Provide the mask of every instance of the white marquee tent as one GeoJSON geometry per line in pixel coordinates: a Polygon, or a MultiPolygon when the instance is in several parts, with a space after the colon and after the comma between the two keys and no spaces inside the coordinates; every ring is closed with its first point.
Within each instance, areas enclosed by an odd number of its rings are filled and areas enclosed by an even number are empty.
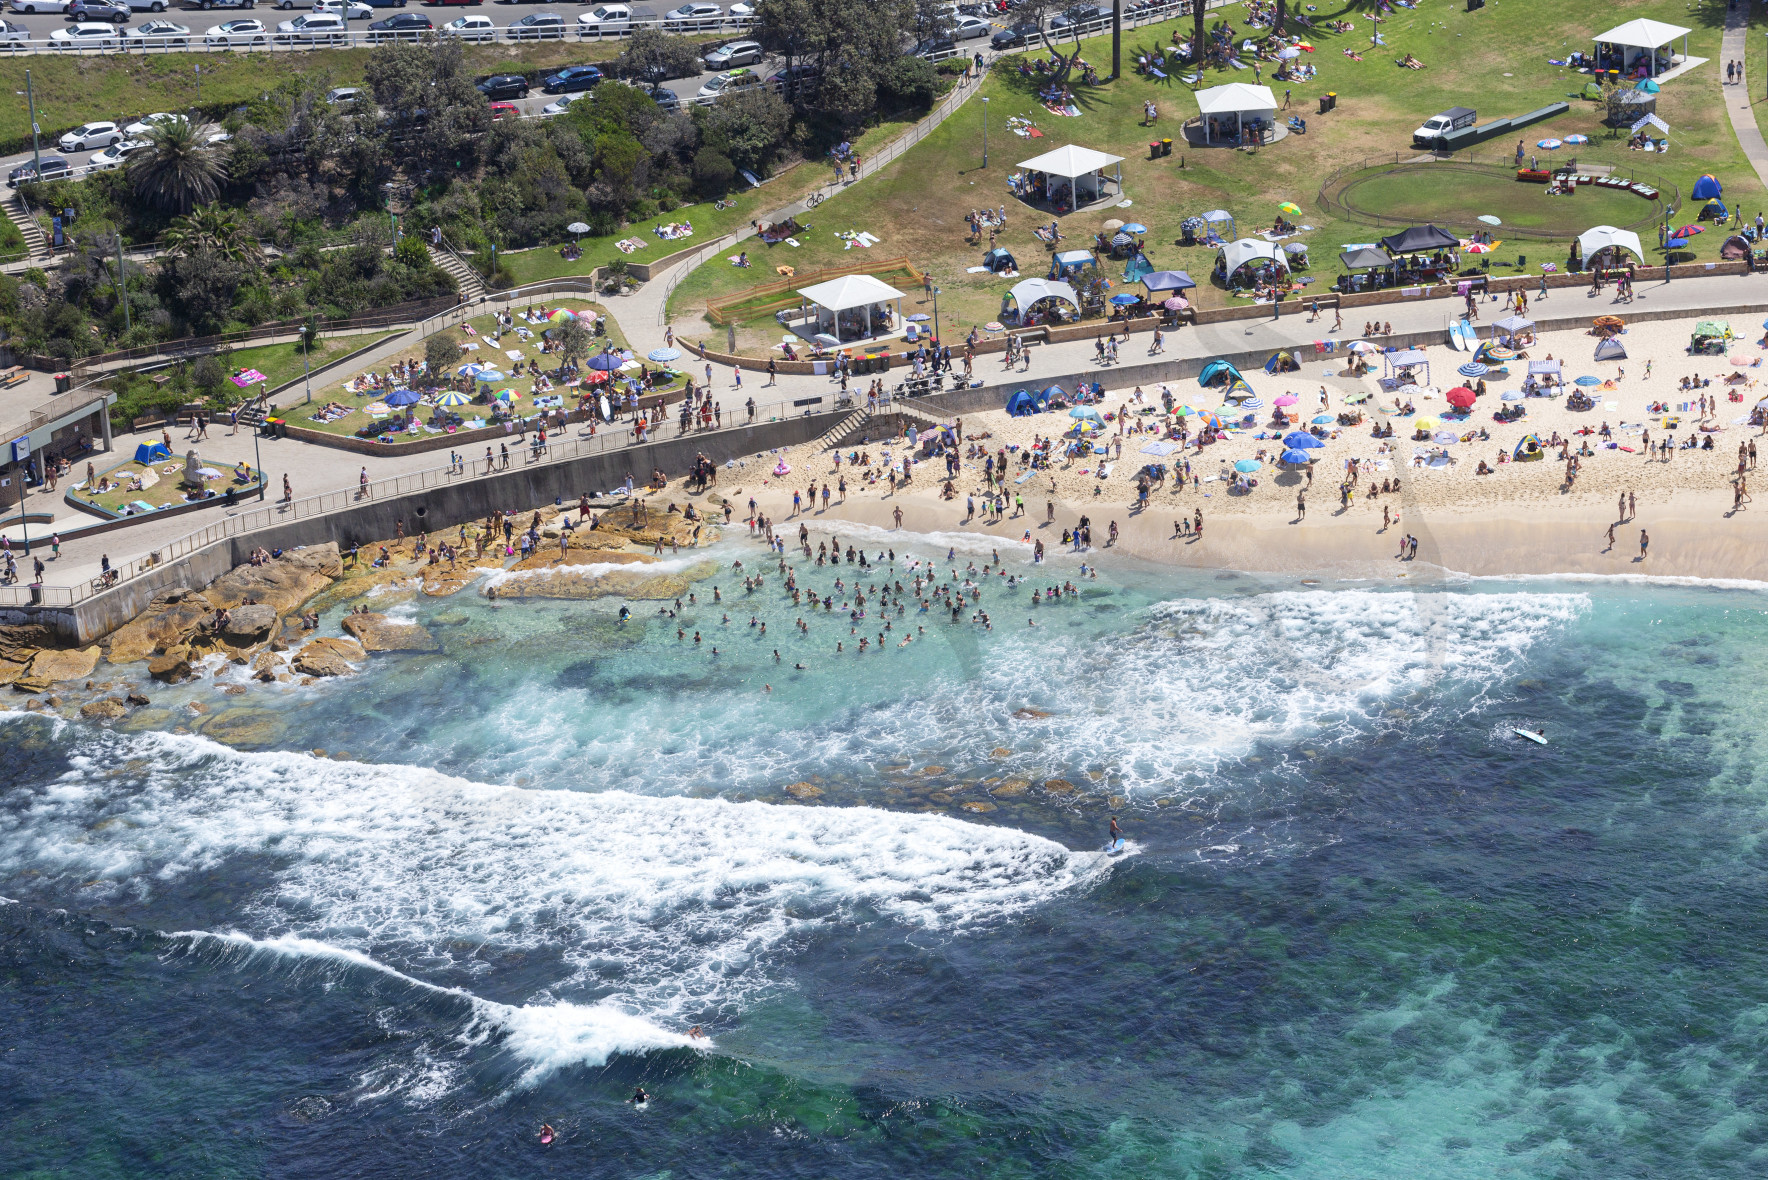
{"type": "Polygon", "coordinates": [[[1603,251],[1628,251],[1643,262],[1645,256],[1640,240],[1636,233],[1600,224],[1580,234],[1577,240],[1583,257],[1587,264],[1603,251]]]}
{"type": "Polygon", "coordinates": [[[1207,141],[1216,139],[1215,129],[1232,116],[1237,141],[1242,136],[1244,124],[1255,120],[1269,126],[1275,124],[1277,105],[1272,90],[1267,86],[1231,83],[1195,92],[1205,124],[1207,141]]]}
{"type": "Polygon", "coordinates": [[[832,321],[833,334],[838,341],[880,334],[874,328],[877,307],[896,301],[896,322],[901,323],[901,300],[905,294],[870,275],[858,274],[842,277],[801,289],[795,292],[818,309],[817,320],[820,329],[832,321]]]}
{"type": "Polygon", "coordinates": [[[1231,285],[1233,276],[1244,266],[1265,261],[1288,272],[1289,267],[1284,250],[1276,244],[1259,239],[1241,239],[1222,246],[1217,254],[1224,268],[1223,279],[1231,285]]]}
{"type": "MultiPolygon", "coordinates": [[[[1599,49],[1604,44],[1615,46],[1623,50],[1639,50],[1650,62],[1650,74],[1655,77],[1658,72],[1656,50],[1672,45],[1678,37],[1683,41],[1682,59],[1687,60],[1690,29],[1640,17],[1596,36],[1594,40],[1599,49]]],[[[1630,70],[1639,55],[1635,54],[1625,60],[1630,70]]]]}
{"type": "Polygon", "coordinates": [[[1076,208],[1106,196],[1105,185],[1114,178],[1117,194],[1122,194],[1122,157],[1075,145],[1068,145],[1019,163],[1018,167],[1036,175],[1032,177],[1033,185],[1040,186],[1045,200],[1054,200],[1051,194],[1060,192],[1065,180],[1071,195],[1070,204],[1076,208]],[[1106,177],[1102,172],[1116,164],[1114,177],[1106,177]]]}

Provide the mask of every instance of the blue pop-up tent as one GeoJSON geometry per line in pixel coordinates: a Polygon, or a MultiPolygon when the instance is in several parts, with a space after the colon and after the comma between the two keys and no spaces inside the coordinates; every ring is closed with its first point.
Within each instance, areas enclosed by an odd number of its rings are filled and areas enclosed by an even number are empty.
{"type": "Polygon", "coordinates": [[[1704,174],[1695,182],[1691,195],[1691,200],[1708,200],[1722,197],[1722,187],[1718,179],[1710,174],[1704,174]]]}
{"type": "Polygon", "coordinates": [[[162,443],[141,443],[136,449],[134,456],[134,461],[141,464],[150,464],[156,461],[171,458],[171,451],[162,443]]]}
{"type": "Polygon", "coordinates": [[[1206,387],[1222,382],[1224,379],[1229,381],[1240,380],[1242,376],[1239,370],[1230,362],[1216,358],[1205,365],[1198,378],[1200,385],[1206,387]]]}
{"type": "Polygon", "coordinates": [[[1028,416],[1041,411],[1042,406],[1038,398],[1029,391],[1021,389],[1010,396],[1005,407],[1011,417],[1028,416]]]}

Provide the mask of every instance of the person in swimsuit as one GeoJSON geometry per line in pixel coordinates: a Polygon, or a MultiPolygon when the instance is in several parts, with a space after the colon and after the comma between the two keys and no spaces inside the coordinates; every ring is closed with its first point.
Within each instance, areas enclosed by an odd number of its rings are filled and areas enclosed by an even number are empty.
{"type": "Polygon", "coordinates": [[[648,1095],[641,1086],[635,1088],[635,1092],[628,1102],[635,1105],[643,1105],[648,1103],[649,1099],[648,1095]]]}
{"type": "Polygon", "coordinates": [[[544,1145],[550,1145],[553,1141],[555,1137],[555,1131],[549,1124],[544,1124],[540,1130],[539,1135],[540,1142],[544,1145]]]}
{"type": "Polygon", "coordinates": [[[1109,839],[1109,843],[1114,844],[1122,838],[1122,832],[1116,816],[1112,816],[1110,820],[1109,839]]]}

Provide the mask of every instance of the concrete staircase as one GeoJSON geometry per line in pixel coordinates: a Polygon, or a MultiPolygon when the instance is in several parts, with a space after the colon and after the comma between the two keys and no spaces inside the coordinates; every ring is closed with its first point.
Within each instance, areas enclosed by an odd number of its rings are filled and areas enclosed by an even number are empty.
{"type": "Polygon", "coordinates": [[[863,407],[851,413],[823,436],[823,452],[837,450],[851,440],[856,439],[871,419],[872,414],[863,407]]]}
{"type": "Polygon", "coordinates": [[[34,217],[30,216],[21,196],[16,191],[8,194],[5,203],[5,214],[20,230],[32,261],[49,260],[54,257],[48,241],[34,217]]]}
{"type": "Polygon", "coordinates": [[[439,248],[432,245],[426,247],[435,264],[453,277],[462,296],[469,302],[476,301],[488,293],[488,288],[469,264],[452,250],[445,247],[439,248]]]}

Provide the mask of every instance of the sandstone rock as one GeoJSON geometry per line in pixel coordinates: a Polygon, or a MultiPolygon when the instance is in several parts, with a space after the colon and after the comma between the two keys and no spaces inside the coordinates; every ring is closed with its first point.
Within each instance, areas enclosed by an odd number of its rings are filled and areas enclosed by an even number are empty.
{"type": "Polygon", "coordinates": [[[941,791],[937,791],[926,796],[930,802],[942,805],[952,803],[954,798],[949,792],[941,791]]]}
{"type": "Polygon", "coordinates": [[[1025,707],[1015,711],[1012,715],[1015,719],[1040,719],[1052,716],[1048,712],[1029,707],[1025,707]]]}
{"type": "Polygon", "coordinates": [[[0,625],[0,659],[27,664],[37,648],[54,647],[58,641],[53,631],[47,625],[35,623],[0,625]]]}
{"type": "Polygon", "coordinates": [[[968,801],[961,804],[961,809],[977,813],[985,813],[997,810],[997,805],[993,803],[984,801],[968,801]]]}
{"type": "Polygon", "coordinates": [[[212,614],[213,607],[201,593],[187,589],[177,589],[158,593],[142,614],[111,633],[107,639],[108,659],[113,664],[124,664],[144,660],[188,642],[200,623],[212,614]]]}
{"type": "Polygon", "coordinates": [[[0,659],[0,685],[12,684],[25,675],[28,667],[28,661],[22,662],[17,662],[7,659],[0,659]]]}
{"type": "Polygon", "coordinates": [[[136,691],[131,691],[126,695],[125,700],[128,705],[136,707],[144,707],[150,705],[150,698],[136,691]]]}
{"type": "Polygon", "coordinates": [[[188,712],[194,715],[200,715],[208,713],[208,706],[200,701],[192,701],[186,703],[185,708],[188,712]]]}
{"type": "Polygon", "coordinates": [[[998,798],[1011,798],[1023,795],[1029,790],[1029,782],[1025,780],[1010,780],[990,790],[990,794],[998,798]]]}
{"type": "Polygon", "coordinates": [[[155,680],[170,684],[177,684],[189,679],[191,672],[188,660],[181,656],[163,655],[149,661],[148,670],[151,677],[155,680]]]}
{"type": "Polygon", "coordinates": [[[343,628],[358,641],[364,650],[370,652],[389,652],[402,651],[431,652],[439,650],[439,644],[425,628],[415,623],[387,619],[383,614],[348,614],[343,621],[343,628]]]}
{"type": "Polygon", "coordinates": [[[366,660],[367,654],[361,646],[351,640],[327,637],[310,640],[296,655],[291,664],[295,671],[314,677],[325,677],[351,675],[355,670],[353,665],[366,660]]]}
{"type": "Polygon", "coordinates": [[[294,613],[310,598],[330,585],[342,572],[342,564],[335,542],[286,553],[262,566],[242,565],[219,578],[206,590],[206,597],[215,605],[231,609],[244,604],[248,598],[272,608],[276,615],[294,613]]]}
{"type": "Polygon", "coordinates": [[[947,769],[943,766],[937,765],[929,765],[922,768],[921,774],[927,776],[937,776],[945,773],[947,769]]]}
{"type": "Polygon", "coordinates": [[[279,653],[268,649],[259,652],[250,665],[250,670],[255,677],[261,680],[267,680],[272,679],[276,672],[282,669],[286,661],[282,659],[279,653]]]}
{"type": "Polygon", "coordinates": [[[248,707],[232,707],[216,714],[200,725],[200,732],[206,737],[232,745],[254,746],[273,744],[283,733],[283,723],[279,714],[270,710],[248,707]]]}
{"type": "Polygon", "coordinates": [[[1011,749],[1004,747],[996,747],[991,752],[991,756],[998,759],[1003,758],[1011,757],[1011,749]]]}
{"type": "Polygon", "coordinates": [[[1074,785],[1065,779],[1051,779],[1044,782],[1044,790],[1054,794],[1072,794],[1076,789],[1074,785]]]}
{"type": "Polygon", "coordinates": [[[695,582],[714,576],[718,569],[717,563],[706,560],[679,572],[647,574],[640,568],[597,571],[594,567],[564,565],[505,579],[496,587],[499,598],[538,597],[568,599],[592,599],[615,596],[639,600],[662,601],[685,596],[695,582]]]}
{"type": "Polygon", "coordinates": [[[104,698],[86,704],[80,709],[80,714],[84,719],[95,720],[116,719],[124,716],[127,712],[127,707],[123,702],[115,698],[104,698]]]}
{"type": "Polygon", "coordinates": [[[224,695],[233,696],[244,695],[247,690],[246,686],[237,684],[231,684],[224,687],[222,691],[224,695]]]}
{"type": "Polygon", "coordinates": [[[278,625],[278,612],[270,605],[258,604],[229,608],[227,622],[219,637],[229,646],[237,648],[253,647],[268,640],[278,625]]]}
{"type": "Polygon", "coordinates": [[[91,675],[101,655],[100,649],[96,645],[85,649],[63,650],[41,650],[33,657],[26,674],[32,680],[51,682],[59,682],[85,680],[91,675]]]}
{"type": "Polygon", "coordinates": [[[784,792],[796,799],[810,799],[820,797],[824,794],[822,789],[808,782],[801,781],[787,785],[783,788],[784,792]]]}

